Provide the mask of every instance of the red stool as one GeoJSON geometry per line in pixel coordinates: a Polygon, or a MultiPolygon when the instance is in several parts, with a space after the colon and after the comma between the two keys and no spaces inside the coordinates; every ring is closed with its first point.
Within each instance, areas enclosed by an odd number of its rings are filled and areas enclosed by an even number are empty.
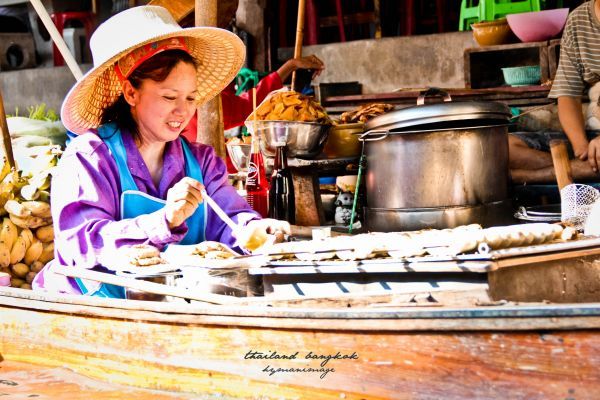
{"type": "MultiPolygon", "coordinates": [[[[62,36],[64,28],[67,22],[72,21],[79,21],[84,27],[86,34],[86,39],[89,47],[89,42],[90,36],[93,30],[94,22],[94,14],[90,12],[84,12],[80,11],[78,12],[60,12],[51,14],[51,17],[60,35],[62,36]]],[[[54,66],[60,66],[64,65],[64,60],[57,47],[53,45],[54,66]]]]}

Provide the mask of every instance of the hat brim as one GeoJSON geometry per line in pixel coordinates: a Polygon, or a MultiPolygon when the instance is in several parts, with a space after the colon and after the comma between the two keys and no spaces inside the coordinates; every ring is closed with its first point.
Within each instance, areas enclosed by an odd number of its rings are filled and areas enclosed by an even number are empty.
{"type": "Polygon", "coordinates": [[[87,72],[71,89],[63,102],[61,109],[61,119],[64,126],[70,131],[76,134],[80,134],[99,126],[103,111],[117,100],[122,92],[122,85],[113,67],[118,60],[136,48],[153,42],[174,37],[184,37],[190,54],[197,61],[198,97],[198,105],[204,104],[218,94],[232,81],[243,64],[245,59],[245,47],[242,41],[233,33],[222,29],[210,27],[195,27],[180,30],[167,34],[154,37],[120,52],[103,63],[87,72]]]}

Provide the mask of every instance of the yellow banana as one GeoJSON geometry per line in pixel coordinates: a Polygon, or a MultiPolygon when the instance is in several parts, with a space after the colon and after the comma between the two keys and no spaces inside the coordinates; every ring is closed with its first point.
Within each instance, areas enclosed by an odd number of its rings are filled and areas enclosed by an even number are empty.
{"type": "MultiPolygon", "coordinates": [[[[54,233],[53,224],[49,224],[51,225],[40,226],[42,227],[37,228],[35,232],[35,236],[42,242],[46,243],[54,240],[54,233]]],[[[1,237],[0,235],[0,239],[1,241],[1,237]]]]}
{"type": "Polygon", "coordinates": [[[42,253],[44,247],[43,243],[38,241],[39,242],[32,243],[26,251],[24,257],[24,262],[26,265],[30,265],[34,262],[38,260],[38,259],[42,253]]]}
{"type": "Polygon", "coordinates": [[[1,170],[0,171],[0,181],[2,181],[10,172],[11,168],[7,158],[5,157],[3,157],[3,165],[1,170]]]}
{"type": "Polygon", "coordinates": [[[25,284],[25,282],[24,280],[19,278],[13,278],[15,277],[11,278],[11,287],[19,288],[22,287],[20,286],[25,284]]]}
{"type": "Polygon", "coordinates": [[[21,230],[20,235],[24,239],[26,246],[26,250],[30,247],[34,239],[33,234],[29,228],[25,228],[21,230]]]}
{"type": "Polygon", "coordinates": [[[49,242],[51,243],[46,243],[44,244],[44,248],[41,255],[40,256],[37,261],[41,261],[40,262],[45,264],[46,263],[54,258],[54,242],[49,242]]]}
{"type": "Polygon", "coordinates": [[[22,260],[25,255],[26,249],[26,247],[24,239],[20,235],[16,240],[11,250],[10,257],[10,264],[14,264],[18,263],[22,260]]]}
{"type": "Polygon", "coordinates": [[[5,268],[9,266],[10,264],[10,249],[4,242],[0,242],[0,268],[5,268]]]}
{"type": "Polygon", "coordinates": [[[36,188],[40,190],[45,190],[49,188],[51,183],[51,178],[48,171],[44,171],[43,173],[37,174],[30,178],[28,182],[29,184],[36,188]]]}
{"type": "Polygon", "coordinates": [[[51,216],[50,204],[46,202],[40,201],[26,201],[21,203],[26,209],[30,211],[31,215],[40,217],[45,218],[50,218],[51,216]]]}
{"type": "Polygon", "coordinates": [[[31,284],[32,283],[34,279],[37,274],[37,273],[36,273],[32,271],[28,272],[25,278],[26,282],[29,284],[31,284]]]}
{"type": "Polygon", "coordinates": [[[0,183],[0,206],[3,213],[6,213],[6,210],[4,208],[5,203],[10,199],[14,199],[14,195],[13,191],[14,187],[11,183],[0,183]]]}
{"type": "Polygon", "coordinates": [[[23,171],[25,175],[35,176],[36,175],[45,172],[51,168],[57,165],[58,158],[53,154],[50,154],[47,152],[44,154],[39,154],[34,158],[29,166],[27,171],[23,171]]]}
{"type": "Polygon", "coordinates": [[[0,228],[0,241],[5,243],[8,248],[11,249],[18,235],[17,228],[15,224],[11,221],[9,217],[5,217],[0,228]]]}
{"type": "Polygon", "coordinates": [[[49,202],[50,200],[50,195],[49,191],[45,190],[39,190],[37,193],[37,200],[42,201],[49,202]]]}
{"type": "Polygon", "coordinates": [[[22,263],[17,263],[11,266],[11,271],[13,272],[13,276],[14,276],[18,278],[25,278],[26,276],[29,272],[29,268],[26,264],[22,263]]]}
{"type": "Polygon", "coordinates": [[[10,213],[9,216],[10,220],[17,226],[21,228],[30,228],[34,229],[49,223],[49,220],[41,217],[31,216],[26,217],[22,218],[23,217],[18,217],[10,213]]]}
{"type": "Polygon", "coordinates": [[[40,272],[43,268],[45,264],[41,262],[38,260],[39,261],[34,261],[30,266],[30,270],[35,273],[36,273],[40,272]]]}
{"type": "Polygon", "coordinates": [[[26,208],[20,203],[17,201],[12,199],[5,202],[4,206],[5,210],[10,214],[14,215],[14,216],[22,218],[27,217],[31,215],[31,211],[26,208]]]}

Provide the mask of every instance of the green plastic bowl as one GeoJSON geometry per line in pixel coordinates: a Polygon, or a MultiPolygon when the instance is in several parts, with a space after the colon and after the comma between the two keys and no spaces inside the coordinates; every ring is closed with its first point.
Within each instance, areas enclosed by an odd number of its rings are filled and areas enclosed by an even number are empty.
{"type": "Polygon", "coordinates": [[[540,82],[541,74],[540,65],[536,66],[524,66],[516,67],[502,68],[504,79],[507,84],[511,86],[526,86],[538,84],[540,82]]]}

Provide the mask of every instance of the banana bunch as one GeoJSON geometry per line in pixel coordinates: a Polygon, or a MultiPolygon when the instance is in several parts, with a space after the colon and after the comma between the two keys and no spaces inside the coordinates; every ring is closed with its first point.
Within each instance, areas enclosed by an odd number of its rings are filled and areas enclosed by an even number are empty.
{"type": "Polygon", "coordinates": [[[36,274],[43,268],[46,263],[54,258],[54,232],[52,224],[42,226],[34,230],[19,227],[8,217],[4,217],[0,229],[0,272],[8,272],[11,276],[11,286],[23,288],[31,288],[30,284],[33,280],[36,274]]]}
{"type": "Polygon", "coordinates": [[[54,258],[54,234],[50,206],[50,175],[60,156],[60,148],[53,147],[46,150],[43,154],[39,154],[26,170],[12,170],[5,159],[0,172],[0,217],[2,221],[0,227],[0,272],[8,272],[11,276],[11,286],[26,289],[31,289],[31,282],[46,263],[54,258]]]}

